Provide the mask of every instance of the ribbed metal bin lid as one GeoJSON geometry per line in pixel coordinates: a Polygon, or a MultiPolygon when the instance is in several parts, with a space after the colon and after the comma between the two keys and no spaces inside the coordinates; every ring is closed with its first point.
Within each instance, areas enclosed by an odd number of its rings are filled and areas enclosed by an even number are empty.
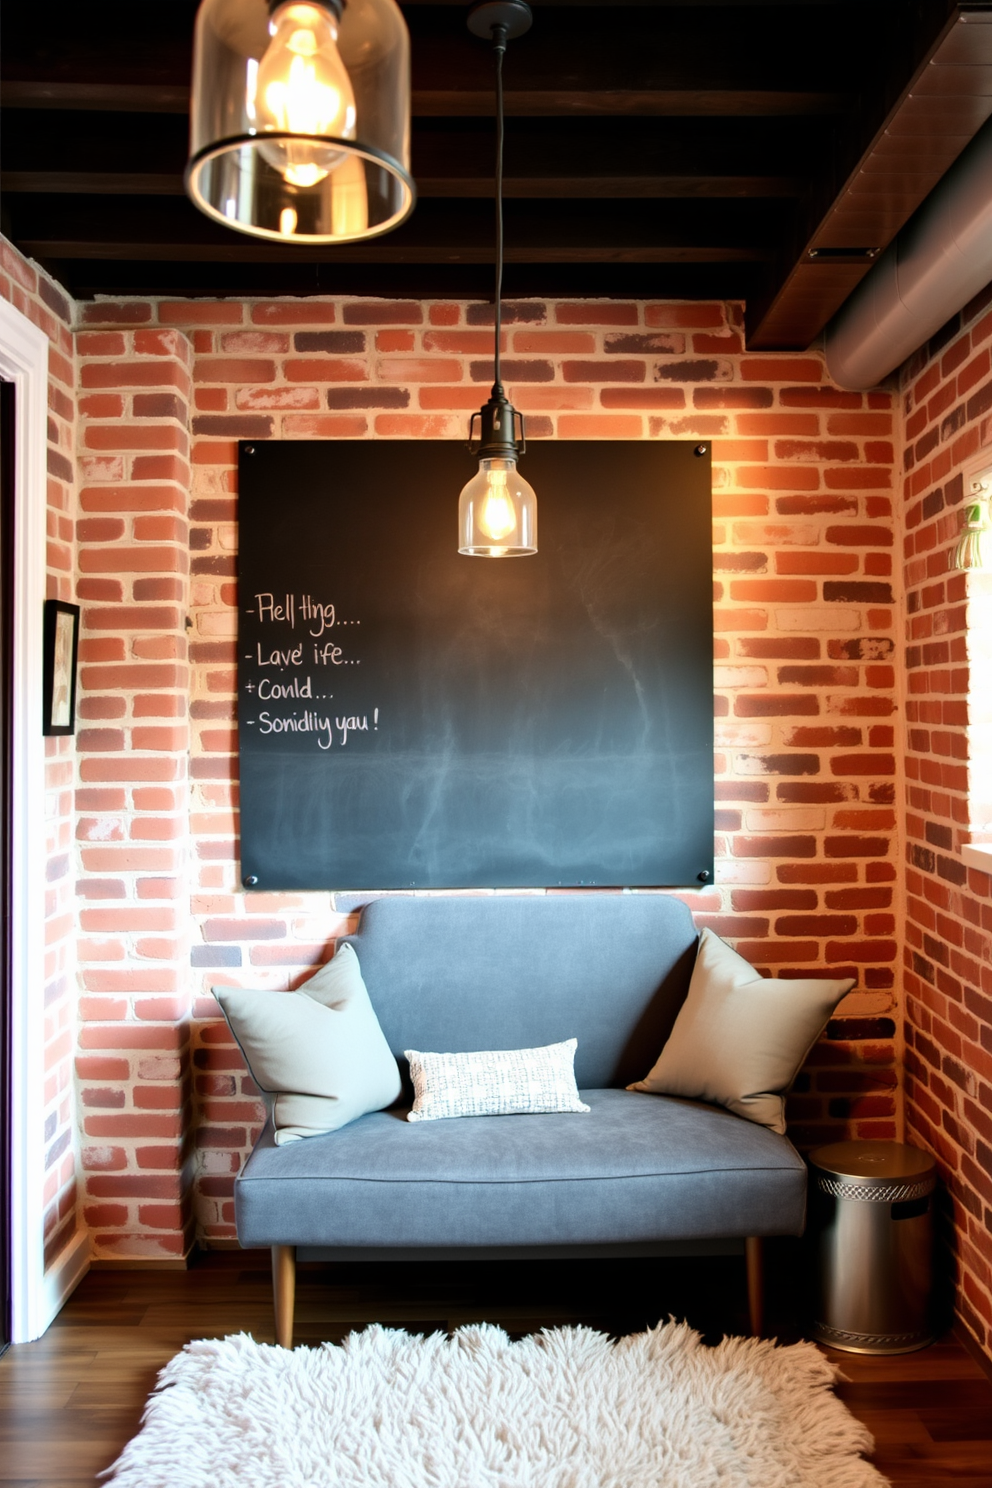
{"type": "MultiPolygon", "coordinates": [[[[809,1154],[809,1163],[820,1172],[850,1183],[860,1190],[877,1189],[888,1197],[895,1197],[893,1190],[905,1188],[916,1194],[927,1193],[934,1186],[936,1175],[935,1160],[931,1154],[902,1143],[879,1141],[848,1141],[818,1147],[809,1154]]],[[[840,1193],[834,1185],[819,1183],[826,1191],[840,1193]]],[[[857,1192],[849,1192],[838,1196],[860,1197],[857,1192]]]]}

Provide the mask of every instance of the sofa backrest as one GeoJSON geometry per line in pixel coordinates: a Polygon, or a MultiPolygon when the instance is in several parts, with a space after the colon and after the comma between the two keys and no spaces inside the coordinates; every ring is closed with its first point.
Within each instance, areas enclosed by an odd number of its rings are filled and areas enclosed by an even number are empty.
{"type": "Polygon", "coordinates": [[[660,894],[579,894],[412,897],[400,896],[377,899],[364,908],[357,933],[344,938],[355,947],[372,1001],[391,1049],[400,1059],[405,1048],[445,1052],[533,1047],[577,1037],[576,1076],[580,1088],[619,1087],[644,1076],[658,1055],[684,999],[696,953],[697,935],[690,913],[680,901],[660,894]]]}

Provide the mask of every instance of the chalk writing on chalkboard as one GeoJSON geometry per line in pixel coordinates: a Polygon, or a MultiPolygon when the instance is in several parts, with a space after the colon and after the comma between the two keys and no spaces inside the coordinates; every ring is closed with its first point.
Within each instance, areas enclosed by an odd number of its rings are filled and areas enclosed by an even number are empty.
{"type": "Polygon", "coordinates": [[[361,665],[361,656],[351,654],[362,620],[338,616],[335,604],[307,593],[277,595],[269,591],[254,594],[252,606],[246,611],[267,634],[242,658],[258,671],[258,679],[245,682],[243,691],[258,704],[297,701],[314,705],[291,710],[260,707],[255,717],[246,709],[241,725],[255,729],[257,738],[290,734],[308,735],[320,750],[347,746],[349,739],[379,728],[379,706],[360,714],[339,713],[329,706],[334,702],[333,679],[335,668],[361,665]],[[328,638],[333,631],[340,633],[354,626],[353,638],[339,642],[328,638]]]}
{"type": "Polygon", "coordinates": [[[709,461],[688,444],[540,443],[528,452],[528,470],[542,501],[542,546],[538,556],[497,561],[461,557],[456,550],[456,499],[468,456],[451,442],[273,442],[242,447],[239,471],[239,742],[242,881],[261,890],[668,885],[703,882],[713,870],[712,663],[709,461]]]}

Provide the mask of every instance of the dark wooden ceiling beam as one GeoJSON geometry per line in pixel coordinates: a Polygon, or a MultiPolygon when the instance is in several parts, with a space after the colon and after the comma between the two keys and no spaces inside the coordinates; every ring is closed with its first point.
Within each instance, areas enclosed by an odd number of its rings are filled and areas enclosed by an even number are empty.
{"type": "MultiPolygon", "coordinates": [[[[12,198],[18,242],[24,250],[45,260],[156,258],[288,262],[309,256],[327,262],[489,262],[495,255],[490,201],[427,199],[405,225],[384,238],[335,247],[310,248],[278,241],[262,241],[231,231],[200,214],[188,201],[155,197],[139,198],[25,195],[12,198]]],[[[508,262],[767,262],[773,254],[775,234],[767,219],[768,205],[744,201],[685,200],[675,213],[652,201],[612,201],[607,212],[591,209],[584,201],[510,202],[506,204],[506,253],[508,262]]]]}
{"type": "MultiPolygon", "coordinates": [[[[801,194],[802,182],[796,178],[767,176],[580,176],[507,177],[502,184],[506,199],[735,199],[790,198],[801,194]]],[[[6,195],[21,193],[35,195],[184,196],[183,176],[175,173],[48,171],[11,171],[0,172],[0,191],[6,195]]],[[[487,199],[494,195],[494,179],[481,176],[457,176],[437,177],[416,173],[417,194],[423,198],[487,199]]]]}
{"type": "Polygon", "coordinates": [[[166,83],[126,83],[4,78],[0,84],[0,101],[5,109],[36,110],[127,112],[142,114],[168,113],[189,114],[190,89],[188,82],[166,83]]]}
{"type": "MultiPolygon", "coordinates": [[[[792,89],[718,88],[679,89],[651,88],[564,88],[526,89],[510,87],[505,91],[505,110],[510,117],[612,116],[687,117],[828,117],[843,113],[850,105],[850,96],[841,92],[806,92],[792,89]]],[[[3,83],[0,98],[5,108],[140,113],[189,113],[189,86],[180,84],[10,80],[3,83]]],[[[492,85],[473,89],[413,89],[412,111],[415,118],[492,117],[495,111],[492,85]]]]}
{"type": "MultiPolygon", "coordinates": [[[[506,57],[508,282],[514,293],[630,293],[747,296],[751,306],[770,305],[945,22],[955,0],[746,0],[560,4],[537,0],[533,32],[506,57]]],[[[132,0],[101,0],[98,25],[76,0],[47,0],[44,8],[13,4],[3,18],[4,230],[76,292],[154,291],[156,277],[173,292],[228,293],[257,284],[268,293],[308,291],[328,264],[364,293],[431,292],[483,284],[492,256],[493,79],[491,50],[469,36],[463,22],[467,1],[406,4],[413,56],[413,169],[422,200],[409,224],[385,239],[335,250],[302,250],[241,237],[200,217],[182,194],[192,26],[198,0],[135,7],[132,0]]],[[[933,135],[896,134],[870,180],[852,184],[846,228],[894,224],[913,202],[904,177],[924,157],[940,168],[956,130],[963,141],[981,112],[968,59],[958,58],[933,109],[933,135]]],[[[842,286],[858,266],[832,264],[817,283],[842,286]]],[[[806,285],[794,293],[804,316],[816,294],[806,285]]]]}
{"type": "Polygon", "coordinates": [[[992,115],[992,6],[956,6],[868,141],[839,189],[800,238],[797,251],[767,303],[748,306],[748,344],[756,349],[804,348],[812,342],[979,129],[992,115]],[[845,262],[841,249],[870,249],[870,255],[853,253],[845,262]]]}
{"type": "MultiPolygon", "coordinates": [[[[484,245],[416,244],[402,245],[386,240],[322,250],[286,247],[246,241],[229,244],[174,243],[130,242],[123,240],[25,239],[21,243],[26,254],[43,262],[81,260],[116,261],[157,261],[166,253],[170,261],[216,263],[275,264],[357,264],[368,265],[491,264],[494,259],[493,249],[484,245]]],[[[720,264],[768,263],[773,254],[766,248],[678,245],[665,246],[577,245],[571,243],[506,246],[504,258],[508,264],[720,264]]]]}
{"type": "MultiPolygon", "coordinates": [[[[510,86],[505,91],[505,110],[509,117],[556,117],[581,115],[631,117],[753,117],[830,116],[843,113],[850,104],[849,96],[839,92],[806,92],[782,89],[728,88],[667,89],[663,88],[569,88],[523,89],[510,86]]],[[[418,117],[486,117],[495,114],[492,87],[480,90],[413,90],[413,114],[418,117]]]]}

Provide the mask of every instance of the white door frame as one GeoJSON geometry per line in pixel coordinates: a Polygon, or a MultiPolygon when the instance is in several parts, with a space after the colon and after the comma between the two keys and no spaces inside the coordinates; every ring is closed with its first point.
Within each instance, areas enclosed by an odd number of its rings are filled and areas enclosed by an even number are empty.
{"type": "Polygon", "coordinates": [[[45,820],[45,753],[42,735],[42,679],[43,605],[46,589],[48,338],[9,303],[0,299],[0,378],[16,383],[13,591],[13,630],[11,940],[11,1191],[12,1341],[22,1343],[42,1334],[54,1314],[46,1295],[44,1268],[44,1082],[45,892],[46,831],[45,820]]]}

